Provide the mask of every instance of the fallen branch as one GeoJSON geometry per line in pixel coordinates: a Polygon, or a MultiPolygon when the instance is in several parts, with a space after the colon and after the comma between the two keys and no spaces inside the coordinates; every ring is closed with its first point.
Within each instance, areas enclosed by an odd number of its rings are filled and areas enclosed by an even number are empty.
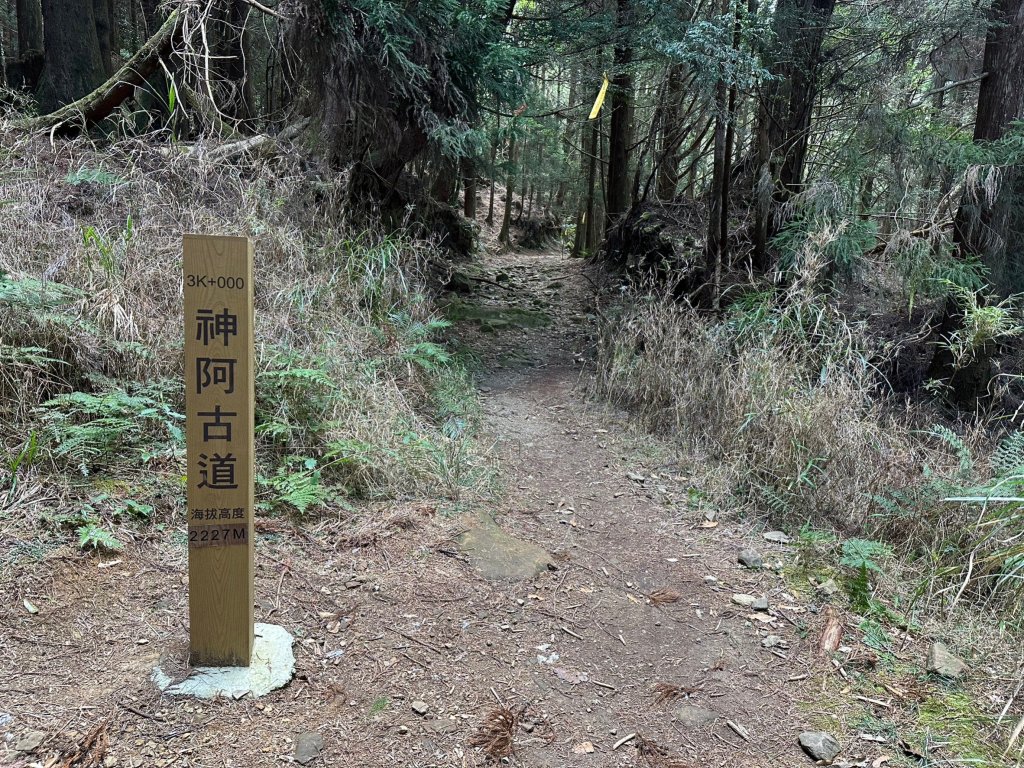
{"type": "Polygon", "coordinates": [[[48,114],[15,122],[14,127],[29,131],[49,130],[60,133],[76,131],[107,118],[160,68],[160,60],[169,55],[182,27],[182,14],[174,10],[159,29],[121,69],[99,87],[87,95],[48,114]]]}

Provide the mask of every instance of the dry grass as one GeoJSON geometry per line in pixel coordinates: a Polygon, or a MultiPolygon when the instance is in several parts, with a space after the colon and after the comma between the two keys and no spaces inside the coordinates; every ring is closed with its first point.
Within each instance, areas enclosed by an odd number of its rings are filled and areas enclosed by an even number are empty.
{"type": "Polygon", "coordinates": [[[871,497],[894,487],[903,487],[920,475],[923,453],[907,422],[875,401],[870,368],[841,318],[821,307],[805,306],[783,312],[765,302],[740,311],[726,322],[715,322],[686,307],[653,301],[639,303],[608,325],[599,342],[598,393],[634,410],[651,429],[673,435],[685,449],[700,457],[711,469],[708,480],[721,501],[739,496],[756,511],[792,521],[814,520],[846,529],[862,526],[872,514],[871,497]]]}

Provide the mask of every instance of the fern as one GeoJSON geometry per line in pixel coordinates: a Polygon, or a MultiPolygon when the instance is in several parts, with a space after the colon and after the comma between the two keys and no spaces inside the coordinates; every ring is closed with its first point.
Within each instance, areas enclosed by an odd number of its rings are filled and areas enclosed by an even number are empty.
{"type": "Polygon", "coordinates": [[[166,404],[145,395],[131,395],[122,390],[113,390],[99,394],[76,392],[60,395],[44,403],[39,409],[50,454],[53,458],[73,463],[85,475],[98,466],[113,464],[128,457],[139,458],[142,449],[155,443],[182,444],[184,436],[179,424],[185,418],[166,404]]]}
{"type": "Polygon", "coordinates": [[[88,523],[77,528],[77,532],[79,539],[79,545],[82,549],[91,548],[95,551],[119,551],[122,547],[121,543],[115,538],[113,534],[101,526],[94,523],[88,523]]]}
{"type": "Polygon", "coordinates": [[[891,548],[879,542],[863,539],[854,538],[844,542],[842,546],[842,556],[839,561],[840,565],[859,570],[872,571],[881,573],[881,569],[876,560],[877,559],[891,556],[891,548]]]}
{"type": "Polygon", "coordinates": [[[990,458],[990,462],[993,472],[999,477],[1024,472],[1024,432],[1015,431],[1003,440],[995,450],[990,458]]]}
{"type": "Polygon", "coordinates": [[[322,505],[334,498],[335,491],[324,484],[317,460],[309,457],[289,456],[272,477],[259,477],[258,482],[271,493],[270,504],[272,508],[290,507],[300,515],[304,515],[309,511],[322,505]]]}
{"type": "Polygon", "coordinates": [[[939,439],[956,452],[959,462],[959,473],[962,478],[970,478],[975,472],[975,462],[971,451],[961,437],[944,425],[934,425],[926,433],[939,439]]]}

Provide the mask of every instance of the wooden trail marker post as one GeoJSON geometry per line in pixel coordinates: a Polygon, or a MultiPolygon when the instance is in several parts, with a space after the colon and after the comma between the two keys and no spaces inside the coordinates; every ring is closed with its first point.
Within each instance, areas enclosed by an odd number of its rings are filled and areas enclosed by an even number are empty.
{"type": "Polygon", "coordinates": [[[190,658],[191,666],[250,666],[253,643],[253,483],[254,479],[253,248],[249,238],[195,235],[184,235],[184,288],[187,486],[189,574],[190,658]]]}

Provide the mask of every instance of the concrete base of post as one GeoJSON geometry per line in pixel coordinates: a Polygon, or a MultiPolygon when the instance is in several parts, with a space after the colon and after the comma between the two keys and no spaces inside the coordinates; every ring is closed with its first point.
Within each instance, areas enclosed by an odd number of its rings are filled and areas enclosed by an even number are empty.
{"type": "Polygon", "coordinates": [[[251,665],[247,667],[207,667],[193,668],[188,676],[177,681],[166,673],[161,666],[154,667],[151,678],[158,688],[167,695],[184,696],[208,699],[220,696],[238,699],[248,696],[257,698],[284,686],[292,679],[295,669],[295,662],[292,650],[293,637],[282,626],[256,623],[251,665]]]}

